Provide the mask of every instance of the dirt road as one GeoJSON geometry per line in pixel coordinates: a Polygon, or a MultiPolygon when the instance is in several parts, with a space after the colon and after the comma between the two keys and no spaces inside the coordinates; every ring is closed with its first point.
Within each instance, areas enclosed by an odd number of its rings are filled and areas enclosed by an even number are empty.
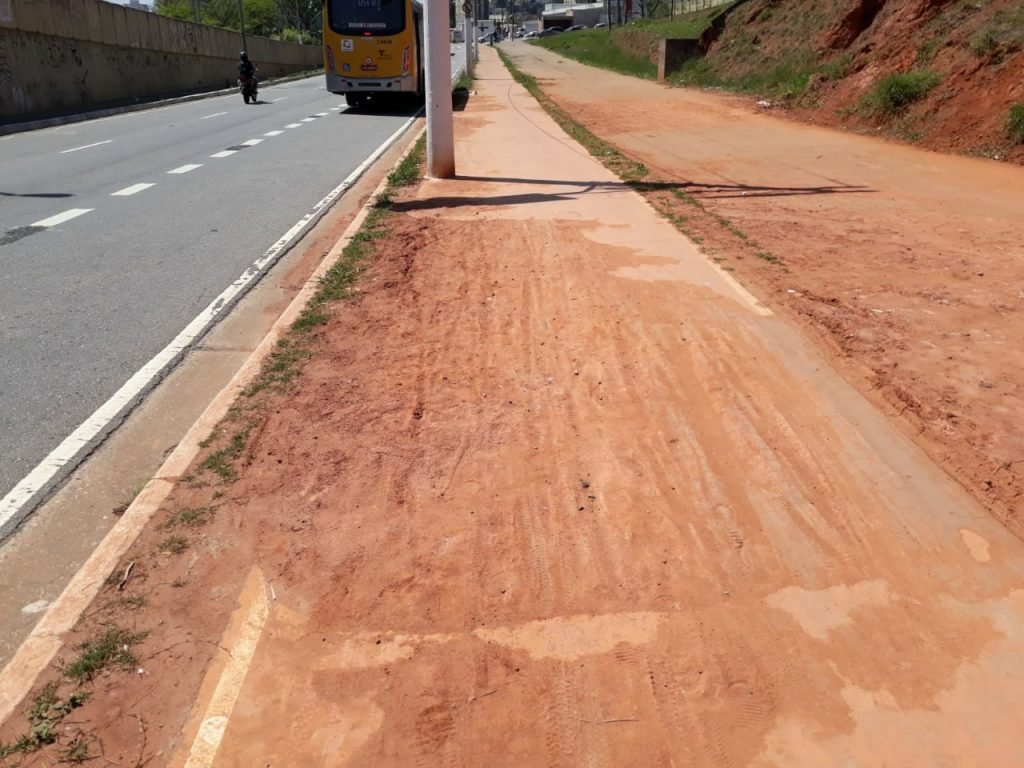
{"type": "Polygon", "coordinates": [[[139,669],[100,676],[74,720],[113,765],[264,766],[516,766],[1011,766],[1024,764],[1018,725],[1024,701],[1024,547],[832,369],[794,327],[751,296],[559,129],[485,50],[476,94],[457,121],[460,179],[428,182],[397,202],[358,300],[333,312],[312,358],[290,392],[270,398],[245,440],[236,480],[207,484],[198,468],[178,487],[157,523],[181,521],[184,511],[217,507],[203,526],[187,529],[187,548],[171,548],[160,526],[146,532],[126,558],[137,565],[125,595],[112,586],[69,642],[69,650],[113,618],[151,633],[137,647],[139,669]],[[132,612],[109,601],[145,596],[132,612]]]}
{"type": "Polygon", "coordinates": [[[906,422],[907,431],[1018,535],[1024,534],[1024,237],[1024,172],[1018,167],[918,150],[907,146],[795,123],[760,111],[747,99],[680,89],[585,67],[535,46],[517,44],[506,48],[522,70],[538,78],[547,93],[590,129],[648,166],[655,178],[671,181],[713,215],[701,217],[691,206],[662,194],[710,251],[760,296],[802,324],[864,392],[906,422]],[[734,227],[721,227],[714,217],[723,215],[734,227]]]}

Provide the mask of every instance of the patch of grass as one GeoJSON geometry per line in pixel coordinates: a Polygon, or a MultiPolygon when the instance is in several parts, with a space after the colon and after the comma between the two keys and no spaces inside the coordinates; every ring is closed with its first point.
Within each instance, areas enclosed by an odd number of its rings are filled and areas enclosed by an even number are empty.
{"type": "Polygon", "coordinates": [[[505,52],[499,48],[498,53],[514,79],[533,96],[564,131],[583,146],[595,157],[625,180],[638,180],[648,176],[649,172],[645,165],[629,158],[612,145],[595,135],[574,119],[543,92],[535,78],[524,73],[515,66],[505,52]]]}
{"type": "Polygon", "coordinates": [[[99,637],[84,643],[78,647],[79,655],[63,672],[70,679],[77,682],[91,680],[101,671],[112,668],[135,666],[136,660],[131,650],[133,646],[144,640],[148,633],[144,632],[133,632],[117,626],[108,626],[99,637]]]}
{"type": "MultiPolygon", "coordinates": [[[[421,169],[425,159],[426,149],[425,139],[421,138],[414,147],[388,175],[388,187],[396,188],[410,186],[418,182],[421,177],[421,169]]],[[[472,80],[464,72],[457,86],[468,88],[472,86],[472,80]]]]}
{"type": "Polygon", "coordinates": [[[209,505],[207,506],[187,508],[180,510],[169,517],[164,523],[162,527],[166,530],[170,530],[177,527],[198,527],[207,524],[216,510],[215,506],[209,505]]]}
{"type": "Polygon", "coordinates": [[[455,83],[454,90],[464,90],[469,91],[472,87],[474,82],[473,78],[469,76],[467,72],[463,71],[459,78],[455,83]]]}
{"type": "Polygon", "coordinates": [[[903,112],[912,104],[924,98],[941,80],[940,76],[927,70],[894,74],[881,79],[867,96],[864,105],[873,111],[882,115],[889,116],[903,112]]]}
{"type": "Polygon", "coordinates": [[[926,41],[919,49],[915,59],[916,64],[920,67],[925,67],[932,63],[937,52],[944,42],[944,39],[936,37],[926,41]]]}
{"type": "Polygon", "coordinates": [[[585,30],[538,39],[532,42],[539,46],[586,64],[641,78],[652,79],[657,76],[657,67],[651,60],[639,57],[625,51],[616,45],[613,38],[614,33],[606,29],[599,30],[585,30]]]}
{"type": "Polygon", "coordinates": [[[1016,144],[1024,144],[1024,103],[1018,103],[1011,106],[1009,109],[1006,121],[1005,131],[1009,140],[1016,144]]]}
{"type": "Polygon", "coordinates": [[[249,430],[245,429],[234,434],[227,445],[207,456],[199,465],[200,470],[213,472],[226,482],[232,482],[237,475],[233,462],[240,456],[245,447],[248,436],[249,430]]]}
{"type": "Polygon", "coordinates": [[[187,583],[184,579],[178,578],[171,582],[170,586],[177,589],[185,587],[187,583]]]}
{"type": "Polygon", "coordinates": [[[771,264],[780,266],[784,264],[783,260],[779,257],[765,250],[760,250],[755,253],[757,257],[771,264]]]}
{"type": "Polygon", "coordinates": [[[971,39],[969,45],[970,50],[976,55],[980,57],[988,57],[995,53],[999,48],[999,41],[994,30],[989,26],[978,31],[971,39]]]}
{"type": "Polygon", "coordinates": [[[160,551],[168,553],[172,555],[179,555],[185,552],[188,547],[188,540],[181,536],[171,536],[166,538],[161,542],[159,547],[160,551]]]}

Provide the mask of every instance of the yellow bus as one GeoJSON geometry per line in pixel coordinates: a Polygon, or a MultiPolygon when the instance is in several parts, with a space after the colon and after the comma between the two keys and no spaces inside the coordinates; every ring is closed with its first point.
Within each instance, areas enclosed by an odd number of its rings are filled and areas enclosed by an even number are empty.
{"type": "Polygon", "coordinates": [[[423,9],[421,0],[324,0],[323,19],[323,42],[327,91],[344,95],[349,106],[363,106],[388,100],[393,96],[420,100],[425,94],[422,42],[423,9]]]}

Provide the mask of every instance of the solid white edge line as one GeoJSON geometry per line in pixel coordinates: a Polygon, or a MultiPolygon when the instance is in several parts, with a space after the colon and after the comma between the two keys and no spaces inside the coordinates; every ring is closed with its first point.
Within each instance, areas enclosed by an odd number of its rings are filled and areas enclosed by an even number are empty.
{"type": "Polygon", "coordinates": [[[201,117],[200,119],[204,120],[209,119],[228,114],[226,110],[201,117]]]}
{"type": "Polygon", "coordinates": [[[106,140],[104,141],[96,142],[94,143],[69,149],[61,151],[60,153],[63,154],[71,153],[86,149],[104,145],[107,144],[112,143],[113,140],[106,140]]]}
{"type": "Polygon", "coordinates": [[[184,174],[199,168],[202,167],[202,164],[186,164],[174,169],[167,171],[167,174],[184,174]]]}
{"type": "Polygon", "coordinates": [[[94,210],[95,209],[73,208],[34,223],[30,226],[47,228],[57,226],[94,210]]]}
{"type": "Polygon", "coordinates": [[[143,396],[212,326],[244,293],[271,266],[323,216],[343,193],[349,189],[408,129],[422,113],[422,109],[404,123],[336,187],[323,198],[197,316],[163,349],[140,369],[0,500],[0,538],[21,521],[25,508],[40,494],[49,489],[58,476],[73,469],[78,463],[110,430],[113,424],[143,396]]]}
{"type": "Polygon", "coordinates": [[[131,196],[155,186],[155,183],[139,183],[111,193],[111,196],[131,196]]]}

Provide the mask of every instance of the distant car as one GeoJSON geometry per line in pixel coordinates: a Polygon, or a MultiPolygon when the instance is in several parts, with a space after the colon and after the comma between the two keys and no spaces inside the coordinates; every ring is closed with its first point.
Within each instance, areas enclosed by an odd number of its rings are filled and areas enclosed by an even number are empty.
{"type": "Polygon", "coordinates": [[[490,39],[490,35],[483,35],[478,38],[478,43],[487,43],[490,39]]]}
{"type": "Polygon", "coordinates": [[[565,30],[559,27],[552,27],[544,30],[538,35],[541,37],[548,37],[560,34],[565,30]]]}
{"type": "Polygon", "coordinates": [[[587,29],[586,25],[579,24],[581,25],[574,25],[568,28],[566,31],[578,31],[587,29]]]}
{"type": "Polygon", "coordinates": [[[606,22],[600,22],[594,25],[594,29],[605,28],[608,26],[606,22]]]}
{"type": "Polygon", "coordinates": [[[539,33],[536,31],[531,31],[529,32],[528,32],[524,35],[524,39],[533,39],[539,37],[539,33]]]}

